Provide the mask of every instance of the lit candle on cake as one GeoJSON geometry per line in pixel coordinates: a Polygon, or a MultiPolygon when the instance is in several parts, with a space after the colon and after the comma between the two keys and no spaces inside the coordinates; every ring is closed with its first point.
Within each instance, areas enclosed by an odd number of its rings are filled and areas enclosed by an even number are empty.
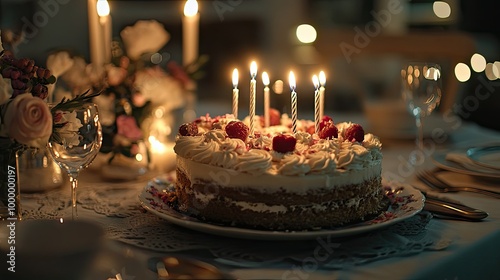
{"type": "Polygon", "coordinates": [[[198,39],[199,23],[198,4],[196,0],[187,0],[187,1],[184,7],[184,16],[182,20],[183,32],[183,65],[188,65],[195,62],[198,56],[198,39]]]}
{"type": "Polygon", "coordinates": [[[326,77],[324,71],[320,71],[319,76],[319,82],[320,86],[319,90],[320,106],[320,118],[323,118],[324,114],[324,97],[325,91],[326,77]]]}
{"type": "Polygon", "coordinates": [[[250,135],[253,135],[254,133],[255,126],[254,122],[255,116],[256,96],[256,80],[255,80],[257,73],[257,66],[255,61],[252,61],[250,67],[250,73],[251,77],[250,86],[250,102],[249,106],[250,130],[250,135]]]}
{"type": "Polygon", "coordinates": [[[238,116],[238,107],[239,91],[237,87],[238,85],[238,71],[236,68],[233,70],[232,79],[233,88],[232,103],[232,113],[235,119],[236,118],[237,120],[238,116]]]}
{"type": "Polygon", "coordinates": [[[320,103],[319,84],[319,80],[317,76],[315,74],[312,78],[315,90],[314,97],[315,103],[314,107],[315,117],[315,133],[318,133],[319,131],[319,126],[321,118],[320,115],[320,103]]]}
{"type": "Polygon", "coordinates": [[[269,114],[270,108],[270,92],[269,88],[270,80],[268,75],[266,71],[262,73],[262,78],[264,86],[264,113],[265,127],[269,127],[270,125],[270,112],[269,114]]]}
{"type": "Polygon", "coordinates": [[[97,0],[97,12],[99,16],[99,21],[100,25],[101,33],[103,40],[102,51],[104,59],[104,63],[108,63],[111,62],[111,52],[112,30],[112,20],[110,14],[110,8],[107,0],[97,0]]]}
{"type": "Polygon", "coordinates": [[[291,70],[289,76],[289,81],[291,92],[291,107],[292,121],[292,125],[293,133],[297,133],[297,94],[295,90],[296,88],[296,82],[294,74],[291,70]]]}

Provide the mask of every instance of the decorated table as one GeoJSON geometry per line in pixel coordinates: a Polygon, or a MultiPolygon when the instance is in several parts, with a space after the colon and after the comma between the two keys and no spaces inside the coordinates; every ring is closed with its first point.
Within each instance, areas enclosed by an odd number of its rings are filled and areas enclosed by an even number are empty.
{"type": "MultiPolygon", "coordinates": [[[[164,174],[150,172],[133,181],[106,181],[101,178],[96,167],[82,172],[78,194],[79,220],[98,224],[104,231],[104,239],[91,261],[79,275],[84,279],[159,279],[156,265],[161,258],[168,256],[186,257],[212,264],[230,278],[247,279],[474,279],[494,279],[498,277],[496,267],[500,258],[500,212],[497,199],[479,194],[461,192],[442,195],[487,212],[488,217],[478,222],[436,218],[428,211],[416,212],[392,223],[386,221],[336,230],[322,234],[313,231],[308,233],[282,232],[277,238],[272,231],[260,236],[248,231],[223,228],[215,231],[205,224],[196,228],[196,221],[185,221],[172,223],[156,212],[145,210],[144,196],[149,195],[145,190],[155,182],[153,178],[169,178],[164,174]]],[[[45,219],[58,220],[71,212],[69,203],[70,187],[63,187],[41,193],[23,193],[21,197],[24,220],[45,219]]],[[[383,174],[386,179],[398,180],[396,184],[426,189],[425,185],[416,180],[414,171],[407,161],[414,149],[414,141],[386,141],[384,145],[383,174]]],[[[436,163],[433,156],[452,148],[467,147],[480,143],[498,140],[500,134],[464,122],[458,129],[448,131],[449,139],[445,143],[426,146],[428,154],[419,168],[432,168],[436,163]]],[[[494,189],[498,181],[478,181],[473,177],[445,171],[439,175],[453,183],[481,184],[494,189]]],[[[360,124],[365,121],[361,115],[339,117],[349,119],[359,119],[360,124]]],[[[53,242],[56,248],[58,239],[43,242],[53,242]]]]}

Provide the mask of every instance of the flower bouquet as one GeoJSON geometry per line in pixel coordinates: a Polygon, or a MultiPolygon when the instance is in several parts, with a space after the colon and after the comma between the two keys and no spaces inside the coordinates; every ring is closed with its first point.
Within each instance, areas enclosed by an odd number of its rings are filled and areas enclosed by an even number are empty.
{"type": "Polygon", "coordinates": [[[171,132],[181,117],[175,115],[182,115],[184,109],[194,106],[193,79],[201,77],[200,67],[208,60],[202,56],[199,61],[184,68],[170,60],[163,69],[161,65],[162,55],[157,52],[170,40],[170,35],[160,23],[154,20],[139,20],[134,25],[124,28],[120,33],[121,40],[115,40],[112,44],[112,61],[104,65],[87,64],[83,58],[62,50],[49,56],[47,63],[59,79],[53,94],[57,99],[63,96],[70,97],[84,88],[92,87],[95,91],[102,91],[101,95],[93,100],[99,106],[103,133],[103,142],[99,159],[106,164],[100,169],[105,177],[120,179],[120,175],[112,172],[120,169],[126,169],[122,174],[128,178],[143,174],[145,169],[149,167],[151,158],[150,145],[154,141],[164,142],[173,139],[171,132]]]}
{"type": "Polygon", "coordinates": [[[50,70],[37,66],[33,60],[25,58],[16,59],[13,54],[2,49],[0,44],[0,141],[0,158],[1,162],[0,179],[0,217],[4,219],[6,215],[11,216],[19,216],[19,207],[10,207],[11,202],[19,201],[19,173],[17,161],[19,153],[29,148],[44,149],[50,137],[64,142],[74,127],[72,120],[64,116],[71,114],[72,110],[84,103],[89,102],[100,93],[86,92],[70,100],[63,100],[58,104],[50,108],[46,100],[49,93],[48,87],[57,80],[50,70]]]}

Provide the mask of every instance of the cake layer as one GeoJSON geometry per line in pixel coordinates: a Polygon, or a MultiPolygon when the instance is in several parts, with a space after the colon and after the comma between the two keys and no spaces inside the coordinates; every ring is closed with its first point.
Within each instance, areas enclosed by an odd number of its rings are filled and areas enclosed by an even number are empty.
{"type": "Polygon", "coordinates": [[[256,191],[252,188],[239,188],[218,186],[216,182],[201,181],[193,184],[182,170],[177,169],[177,192],[180,209],[208,221],[253,228],[263,228],[275,230],[300,230],[316,228],[337,226],[361,220],[367,216],[379,213],[383,207],[382,203],[383,197],[380,176],[376,177],[359,184],[353,184],[333,189],[318,188],[308,194],[298,196],[292,191],[283,190],[279,193],[269,194],[260,190],[256,191]]]}
{"type": "Polygon", "coordinates": [[[313,174],[305,176],[287,176],[273,173],[273,170],[258,176],[234,170],[196,162],[177,155],[177,168],[189,177],[187,179],[194,184],[205,182],[215,182],[220,186],[239,189],[242,188],[249,188],[267,193],[273,193],[282,192],[283,190],[300,195],[319,189],[332,189],[359,184],[363,182],[380,176],[381,172],[381,161],[373,161],[371,165],[361,170],[350,170],[340,173],[317,175],[313,174]]]}

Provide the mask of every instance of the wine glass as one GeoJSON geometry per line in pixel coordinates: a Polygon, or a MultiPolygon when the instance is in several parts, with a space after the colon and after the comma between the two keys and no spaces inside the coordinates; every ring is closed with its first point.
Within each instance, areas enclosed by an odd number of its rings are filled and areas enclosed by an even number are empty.
{"type": "Polygon", "coordinates": [[[57,111],[54,116],[55,124],[54,132],[47,145],[47,148],[50,154],[60,167],[68,173],[70,179],[71,185],[72,219],[78,218],[77,210],[76,191],[78,184],[78,176],[80,171],[88,166],[94,159],[99,151],[102,141],[102,134],[97,105],[90,103],[85,103],[77,108],[66,111],[57,111]]]}
{"type": "Polygon", "coordinates": [[[423,129],[422,118],[429,115],[436,107],[439,103],[441,98],[441,69],[439,65],[435,63],[415,62],[405,64],[401,72],[402,76],[402,95],[404,100],[405,100],[410,113],[415,117],[417,132],[416,144],[418,149],[421,151],[423,150],[423,129]]]}

